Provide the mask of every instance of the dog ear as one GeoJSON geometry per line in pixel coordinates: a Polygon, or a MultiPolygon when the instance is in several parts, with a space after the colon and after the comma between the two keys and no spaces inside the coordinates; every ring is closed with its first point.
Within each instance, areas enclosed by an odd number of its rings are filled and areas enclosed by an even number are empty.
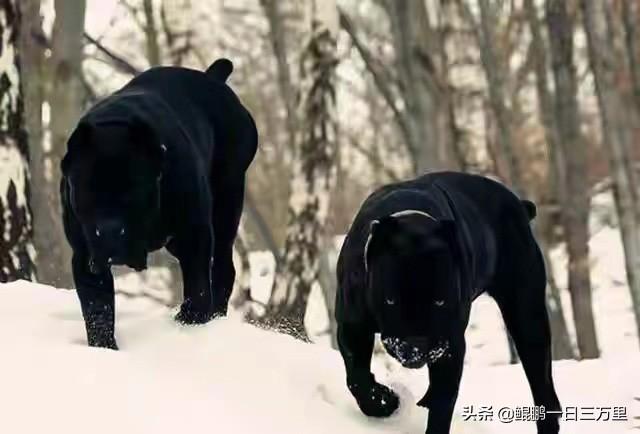
{"type": "Polygon", "coordinates": [[[383,218],[371,221],[369,228],[369,235],[365,254],[368,260],[368,258],[382,250],[391,247],[399,229],[399,225],[395,218],[391,217],[383,217],[383,218]]]}
{"type": "Polygon", "coordinates": [[[81,121],[72,133],[67,141],[67,151],[61,162],[61,170],[64,176],[68,175],[72,163],[86,153],[90,148],[92,131],[92,127],[89,123],[81,121]]]}

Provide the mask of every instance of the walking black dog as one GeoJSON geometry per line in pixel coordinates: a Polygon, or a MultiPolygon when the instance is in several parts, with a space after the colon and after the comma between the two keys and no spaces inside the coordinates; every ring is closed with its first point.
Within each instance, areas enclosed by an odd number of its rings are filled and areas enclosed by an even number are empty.
{"type": "Polygon", "coordinates": [[[235,277],[232,250],[243,205],[245,173],[257,150],[257,131],[252,117],[225,82],[234,67],[228,59],[218,59],[206,72],[174,67],[153,68],[139,75],[118,91],[97,104],[82,117],[68,141],[68,151],[62,162],[61,195],[65,232],[73,250],[72,268],[85,322],[89,345],[117,349],[114,333],[114,285],[110,265],[127,265],[138,271],[146,268],[147,253],[165,246],[180,262],[184,283],[184,301],[175,319],[186,324],[203,323],[218,315],[224,315],[235,277]]]}
{"type": "MultiPolygon", "coordinates": [[[[441,172],[383,187],[367,198],[351,227],[341,251],[337,268],[339,290],[336,305],[339,347],[346,367],[347,384],[363,413],[370,416],[387,417],[395,411],[399,402],[394,392],[377,382],[370,370],[375,333],[380,333],[386,350],[404,366],[410,368],[429,367],[429,388],[418,404],[429,409],[427,434],[448,434],[461,378],[465,348],[464,336],[472,301],[485,290],[497,301],[508,330],[514,341],[531,388],[535,404],[549,410],[561,410],[552,380],[550,334],[545,298],[546,275],[542,256],[528,224],[536,212],[534,203],[521,200],[501,184],[480,176],[449,172],[441,172]]],[[[548,414],[545,420],[537,422],[540,434],[559,433],[558,418],[548,414]]]]}

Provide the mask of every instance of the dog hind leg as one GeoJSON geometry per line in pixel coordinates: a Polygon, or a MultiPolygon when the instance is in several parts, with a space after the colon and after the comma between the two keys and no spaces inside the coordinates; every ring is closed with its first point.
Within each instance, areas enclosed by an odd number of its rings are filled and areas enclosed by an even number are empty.
{"type": "MultiPolygon", "coordinates": [[[[553,411],[560,411],[561,407],[554,387],[552,375],[551,334],[545,300],[546,278],[542,256],[535,245],[535,251],[531,253],[531,261],[518,261],[521,265],[517,267],[513,267],[510,280],[512,284],[506,285],[499,291],[494,290],[489,292],[497,302],[508,330],[514,342],[531,389],[535,405],[545,407],[546,412],[553,411]],[[514,291],[516,281],[519,286],[519,291],[514,291]]],[[[547,414],[544,420],[537,420],[538,434],[555,434],[559,432],[558,414],[547,414]]]]}
{"type": "Polygon", "coordinates": [[[242,180],[235,183],[217,185],[213,186],[213,224],[215,236],[213,271],[214,311],[216,315],[226,315],[230,296],[233,289],[236,273],[233,261],[233,246],[237,233],[243,208],[245,181],[243,176],[242,180]]]}

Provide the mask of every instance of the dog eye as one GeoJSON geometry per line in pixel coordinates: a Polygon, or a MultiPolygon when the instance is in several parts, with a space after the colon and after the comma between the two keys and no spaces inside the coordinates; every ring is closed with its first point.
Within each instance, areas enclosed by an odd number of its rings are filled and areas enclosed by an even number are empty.
{"type": "Polygon", "coordinates": [[[444,300],[437,300],[433,303],[438,307],[440,307],[444,306],[444,300]]]}
{"type": "Polygon", "coordinates": [[[395,305],[396,301],[393,299],[386,299],[385,301],[387,305],[395,305]]]}

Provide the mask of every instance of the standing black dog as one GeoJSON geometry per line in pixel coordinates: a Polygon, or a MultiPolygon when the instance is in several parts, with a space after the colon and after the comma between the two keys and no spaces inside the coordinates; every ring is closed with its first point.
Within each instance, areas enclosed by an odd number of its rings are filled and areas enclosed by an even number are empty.
{"type": "MultiPolygon", "coordinates": [[[[394,392],[377,382],[370,370],[375,333],[380,333],[386,350],[406,368],[429,367],[429,388],[418,404],[429,409],[427,434],[448,434],[461,378],[465,348],[464,336],[472,301],[485,290],[497,301],[508,329],[515,343],[531,388],[535,404],[550,410],[561,410],[553,383],[551,369],[550,331],[545,301],[546,274],[541,253],[528,224],[535,215],[535,205],[528,201],[522,201],[501,184],[480,176],[449,172],[441,172],[386,186],[373,193],[363,204],[346,238],[340,254],[337,271],[339,288],[336,308],[339,347],[346,367],[347,384],[363,413],[370,416],[387,417],[395,411],[399,402],[394,392]]],[[[558,418],[548,414],[545,420],[538,422],[538,433],[559,433],[558,418]]]]}
{"type": "Polygon", "coordinates": [[[165,247],[179,260],[184,279],[184,301],[175,319],[186,324],[203,323],[218,315],[225,315],[235,276],[231,253],[243,205],[245,173],[257,150],[257,131],[252,117],[225,82],[234,67],[228,59],[219,59],[204,72],[174,67],[153,68],[139,75],[118,91],[97,104],[83,116],[68,141],[68,151],[62,162],[61,195],[65,232],[73,251],[72,269],[85,322],[89,345],[117,349],[114,333],[114,285],[110,265],[127,265],[136,270],[145,269],[148,252],[165,247]]]}

